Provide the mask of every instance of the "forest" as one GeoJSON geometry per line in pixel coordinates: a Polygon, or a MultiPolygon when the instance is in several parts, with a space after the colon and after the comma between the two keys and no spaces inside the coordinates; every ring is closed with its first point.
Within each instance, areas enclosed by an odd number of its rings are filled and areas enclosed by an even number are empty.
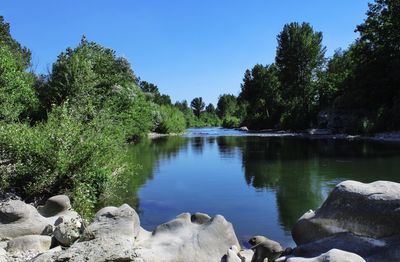
{"type": "Polygon", "coordinates": [[[137,172],[140,166],[127,164],[127,149],[146,137],[149,132],[182,134],[187,127],[221,126],[231,128],[246,126],[251,130],[275,130],[298,131],[313,127],[320,128],[330,128],[337,132],[364,134],[400,129],[400,0],[375,0],[369,7],[365,20],[355,28],[359,36],[347,49],[335,51],[334,55],[327,59],[322,32],[317,31],[308,23],[291,22],[285,25],[277,37],[276,62],[265,65],[258,64],[245,72],[240,92],[237,96],[232,94],[221,94],[216,105],[208,104],[200,97],[194,98],[189,104],[186,100],[174,103],[168,95],[161,94],[157,86],[136,76],[128,60],[118,56],[114,50],[102,46],[83,37],[76,47],[68,47],[59,55],[46,75],[38,74],[32,70],[31,51],[11,36],[9,24],[0,15],[0,187],[3,191],[16,193],[24,198],[39,202],[54,194],[64,193],[70,196],[77,211],[87,217],[91,216],[97,202],[121,183],[121,174],[137,172]],[[341,118],[341,123],[337,124],[336,118],[341,118]]]}
{"type": "Polygon", "coordinates": [[[356,27],[355,31],[359,33],[359,37],[345,50],[336,50],[332,57],[326,58],[326,48],[323,44],[323,33],[315,31],[309,23],[287,23],[278,36],[275,63],[264,65],[258,64],[245,72],[240,93],[236,100],[230,103],[234,108],[231,115],[235,122],[254,130],[267,129],[299,131],[309,128],[329,128],[336,132],[342,132],[356,134],[366,134],[400,129],[400,2],[395,0],[378,0],[370,4],[365,21],[356,27]],[[339,124],[335,118],[340,118],[339,124]]]}

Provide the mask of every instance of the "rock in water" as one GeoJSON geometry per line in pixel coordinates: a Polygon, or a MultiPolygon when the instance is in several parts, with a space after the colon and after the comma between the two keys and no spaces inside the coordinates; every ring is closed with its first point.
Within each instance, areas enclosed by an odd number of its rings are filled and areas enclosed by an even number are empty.
{"type": "Polygon", "coordinates": [[[333,249],[317,257],[309,258],[305,258],[297,257],[289,258],[285,261],[290,262],[366,262],[363,258],[356,254],[336,249],[333,249]]]}
{"type": "Polygon", "coordinates": [[[304,214],[295,225],[292,231],[292,235],[294,240],[298,245],[308,243],[343,232],[350,232],[358,235],[377,239],[400,234],[400,229],[399,225],[400,217],[400,184],[398,183],[383,181],[379,181],[368,184],[352,181],[344,181],[336,186],[328,198],[317,211],[304,214]]]}
{"type": "Polygon", "coordinates": [[[254,245],[250,248],[254,251],[252,262],[262,262],[267,258],[269,262],[270,261],[275,261],[283,252],[284,251],[282,247],[279,243],[269,239],[263,236],[253,236],[249,241],[248,240],[249,244],[254,245]]]}

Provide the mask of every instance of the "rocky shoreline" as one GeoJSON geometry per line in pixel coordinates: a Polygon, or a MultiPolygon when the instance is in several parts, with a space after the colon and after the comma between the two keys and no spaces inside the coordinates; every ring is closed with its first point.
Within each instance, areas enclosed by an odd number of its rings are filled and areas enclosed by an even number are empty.
{"type": "Polygon", "coordinates": [[[298,246],[284,249],[279,243],[262,236],[256,236],[250,239],[251,249],[241,249],[232,225],[221,214],[213,217],[200,213],[191,214],[185,213],[178,215],[175,219],[158,226],[151,232],[141,229],[138,214],[129,206],[125,204],[119,207],[105,207],[98,211],[93,222],[88,224],[72,209],[69,198],[63,195],[55,196],[47,200],[46,204],[37,208],[14,197],[5,195],[0,203],[0,262],[23,261],[41,262],[62,261],[160,261],[170,262],[177,261],[201,261],[250,262],[283,261],[293,262],[312,261],[318,262],[327,261],[400,261],[400,184],[386,181],[379,181],[368,184],[352,181],[345,181],[337,185],[326,200],[318,210],[305,213],[293,227],[292,236],[298,246]]]}

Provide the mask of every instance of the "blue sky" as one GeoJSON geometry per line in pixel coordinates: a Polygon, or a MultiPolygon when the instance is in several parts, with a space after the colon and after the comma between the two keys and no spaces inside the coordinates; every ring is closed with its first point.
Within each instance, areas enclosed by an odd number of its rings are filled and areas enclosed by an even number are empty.
{"type": "Polygon", "coordinates": [[[11,25],[13,37],[32,50],[33,62],[37,72],[43,73],[50,69],[58,54],[67,48],[76,46],[83,34],[89,39],[116,50],[118,55],[126,57],[131,63],[136,74],[144,80],[157,84],[161,92],[170,95],[173,101],[186,99],[190,102],[193,97],[202,96],[206,102],[216,103],[219,95],[223,93],[239,94],[244,71],[258,63],[267,64],[273,62],[276,50],[276,37],[285,23],[309,21],[315,30],[323,32],[328,56],[337,48],[346,48],[357,37],[354,28],[364,20],[368,0],[332,0],[328,1],[314,0],[282,0],[278,1],[258,0],[119,0],[112,1],[98,0],[40,0],[36,1],[12,0],[0,0],[0,12],[11,25]]]}

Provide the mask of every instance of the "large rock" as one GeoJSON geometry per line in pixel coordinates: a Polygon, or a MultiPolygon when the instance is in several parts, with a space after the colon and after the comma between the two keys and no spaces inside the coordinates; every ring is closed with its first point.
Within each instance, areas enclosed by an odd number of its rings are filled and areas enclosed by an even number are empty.
{"type": "Polygon", "coordinates": [[[298,245],[308,243],[343,232],[350,232],[362,236],[378,239],[400,234],[400,229],[399,225],[400,217],[400,184],[392,182],[382,181],[366,184],[354,181],[346,181],[337,185],[328,198],[318,210],[314,212],[311,211],[303,215],[295,225],[292,231],[292,235],[294,240],[298,245]]]}
{"type": "Polygon", "coordinates": [[[19,200],[10,200],[5,202],[0,203],[0,238],[14,238],[20,236],[28,235],[32,235],[47,234],[51,229],[51,223],[45,218],[40,215],[34,207],[23,202],[19,200]]]}
{"type": "Polygon", "coordinates": [[[279,243],[267,238],[263,236],[254,236],[247,242],[252,245],[251,249],[254,251],[254,255],[252,261],[255,262],[262,262],[266,259],[269,261],[275,261],[284,251],[282,247],[279,243]]]}
{"type": "Polygon", "coordinates": [[[175,219],[157,227],[150,236],[139,237],[137,245],[141,247],[136,250],[138,256],[147,262],[160,261],[168,262],[177,261],[190,261],[194,262],[207,261],[221,261],[228,249],[232,246],[240,247],[231,223],[227,222],[223,216],[218,215],[210,219],[207,215],[201,214],[190,215],[188,212],[180,215],[175,219]]]}
{"type": "Polygon", "coordinates": [[[73,219],[76,221],[81,221],[80,216],[74,211],[71,208],[69,200],[67,196],[60,195],[49,199],[44,207],[39,209],[40,212],[34,207],[19,200],[8,199],[7,201],[0,202],[0,239],[9,239],[21,236],[30,235],[48,235],[52,234],[55,221],[61,216],[63,216],[65,220],[69,220],[73,219]]]}
{"type": "Polygon", "coordinates": [[[366,262],[363,258],[356,254],[336,249],[331,250],[316,257],[310,258],[293,257],[286,260],[288,262],[366,262]]]}
{"type": "Polygon", "coordinates": [[[57,220],[62,216],[64,221],[68,221],[73,220],[77,223],[81,223],[82,220],[79,214],[73,210],[71,206],[70,199],[65,195],[59,195],[51,197],[47,200],[44,206],[38,206],[38,212],[44,217],[53,225],[54,225],[57,220]]]}
{"type": "Polygon", "coordinates": [[[55,223],[55,228],[53,234],[55,238],[61,245],[66,246],[70,246],[80,237],[81,229],[81,221],[73,219],[73,218],[69,220],[64,221],[64,217],[60,216],[55,223]]]}
{"type": "Polygon", "coordinates": [[[27,250],[41,252],[51,249],[50,248],[52,240],[50,236],[38,235],[26,235],[28,236],[23,236],[15,238],[9,241],[7,247],[7,252],[12,253],[24,251],[29,251],[27,250]]]}
{"type": "Polygon", "coordinates": [[[100,210],[96,215],[95,221],[85,229],[81,241],[75,243],[68,249],[62,252],[54,254],[52,259],[56,261],[104,261],[133,261],[136,256],[134,248],[134,242],[139,233],[140,227],[139,217],[134,209],[125,204],[118,208],[116,207],[106,207],[100,210]]]}
{"type": "Polygon", "coordinates": [[[388,247],[394,247],[399,240],[393,239],[384,239],[378,240],[370,238],[358,236],[350,233],[341,233],[330,237],[324,238],[314,242],[301,245],[295,248],[293,254],[300,257],[315,257],[332,249],[338,249],[349,252],[357,254],[365,258],[384,251],[388,247]]]}
{"type": "Polygon", "coordinates": [[[69,198],[65,195],[57,195],[52,197],[47,200],[44,206],[40,206],[39,205],[38,210],[41,215],[45,217],[51,217],[61,213],[72,209],[72,207],[69,198]]]}

